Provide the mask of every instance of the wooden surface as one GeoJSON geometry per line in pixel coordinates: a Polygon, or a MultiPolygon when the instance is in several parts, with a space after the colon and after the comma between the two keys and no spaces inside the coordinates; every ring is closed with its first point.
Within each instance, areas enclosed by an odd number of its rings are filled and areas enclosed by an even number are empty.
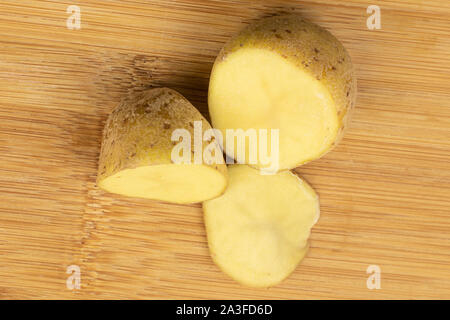
{"type": "Polygon", "coordinates": [[[24,1],[2,0],[0,7],[0,298],[85,298],[89,299],[112,298],[199,298],[218,299],[261,298],[285,299],[350,298],[450,298],[450,1],[295,1],[284,2],[262,1],[24,1]],[[129,92],[155,86],[169,86],[181,92],[206,115],[206,99],[209,74],[215,56],[228,37],[253,20],[282,12],[297,12],[328,29],[340,39],[349,50],[357,70],[359,94],[355,113],[343,142],[326,157],[297,169],[316,189],[321,199],[321,219],[311,233],[312,246],[307,257],[286,281],[270,289],[251,289],[240,286],[218,270],[209,257],[200,205],[183,206],[117,196],[99,191],[94,184],[103,124],[109,112],[129,92]],[[73,264],[81,267],[81,290],[67,290],[66,267],[73,264]],[[68,30],[66,7],[72,3],[81,7],[81,30],[68,30]],[[378,4],[381,9],[381,30],[367,30],[368,4],[378,4]],[[378,265],[381,269],[381,290],[369,290],[366,286],[368,265],[378,265]]]}

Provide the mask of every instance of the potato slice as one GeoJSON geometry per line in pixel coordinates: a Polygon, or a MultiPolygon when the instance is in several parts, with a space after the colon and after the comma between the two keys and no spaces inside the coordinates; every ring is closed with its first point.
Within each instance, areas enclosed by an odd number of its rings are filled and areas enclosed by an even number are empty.
{"type": "Polygon", "coordinates": [[[319,200],[317,195],[308,184],[290,171],[286,171],[273,175],[261,175],[259,171],[244,165],[233,165],[228,168],[229,184],[225,193],[218,198],[203,202],[204,216],[209,246],[212,257],[216,264],[227,274],[237,281],[245,285],[256,287],[268,287],[279,283],[289,275],[303,258],[307,252],[310,230],[319,218],[319,200]]]}
{"type": "MultiPolygon", "coordinates": [[[[107,191],[129,196],[160,200],[177,203],[192,203],[199,202],[219,196],[225,190],[227,183],[225,164],[192,164],[173,164],[171,157],[172,151],[177,142],[171,141],[172,132],[176,129],[186,129],[191,134],[191,150],[194,150],[194,121],[201,121],[202,127],[202,134],[211,127],[201,114],[181,95],[175,91],[167,88],[156,88],[137,95],[133,95],[122,102],[110,115],[105,126],[99,162],[99,171],[97,181],[99,187],[107,191]]],[[[202,143],[202,154],[207,144],[202,143]]]]}
{"type": "MultiPolygon", "coordinates": [[[[356,82],[350,57],[341,43],[326,30],[295,15],[269,17],[250,25],[229,41],[224,47],[216,59],[210,78],[208,103],[213,127],[220,129],[225,137],[225,129],[269,129],[279,129],[279,170],[290,169],[322,156],[340,140],[348,115],[354,104],[356,95],[356,82]]],[[[225,151],[230,156],[231,147],[224,139],[225,151]]],[[[240,161],[249,164],[248,149],[247,145],[245,158],[240,161]]],[[[259,168],[266,167],[259,161],[251,166],[259,168]]]]}

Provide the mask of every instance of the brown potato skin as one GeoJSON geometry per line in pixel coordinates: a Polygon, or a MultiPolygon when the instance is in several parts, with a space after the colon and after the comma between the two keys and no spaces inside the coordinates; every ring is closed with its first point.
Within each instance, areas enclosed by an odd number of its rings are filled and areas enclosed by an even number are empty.
{"type": "Polygon", "coordinates": [[[350,56],[342,44],[330,32],[298,15],[291,14],[270,17],[259,20],[249,25],[226,43],[215,60],[216,65],[227,59],[228,55],[241,48],[258,48],[270,50],[279,54],[323,83],[330,93],[336,105],[338,117],[340,121],[339,131],[332,147],[322,154],[322,156],[333,148],[341,139],[348,119],[355,105],[357,88],[355,73],[350,56]]]}
{"type": "MultiPolygon", "coordinates": [[[[209,123],[189,101],[176,91],[168,88],[155,88],[125,98],[112,112],[107,119],[103,132],[103,137],[99,160],[97,184],[104,179],[122,170],[147,165],[172,164],[171,155],[172,149],[177,142],[170,141],[173,130],[184,128],[191,133],[191,146],[193,151],[194,121],[202,121],[202,131],[212,128],[209,123]]],[[[221,164],[209,165],[219,171],[226,177],[226,164],[221,164]]],[[[207,146],[204,142],[203,147],[207,146]]]]}

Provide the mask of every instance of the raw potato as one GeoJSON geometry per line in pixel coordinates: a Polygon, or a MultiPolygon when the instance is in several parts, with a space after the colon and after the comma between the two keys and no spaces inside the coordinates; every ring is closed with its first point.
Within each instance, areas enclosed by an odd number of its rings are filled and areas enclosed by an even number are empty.
{"type": "Polygon", "coordinates": [[[256,287],[268,287],[279,283],[289,275],[303,258],[307,252],[310,230],[319,218],[319,199],[314,190],[304,181],[290,171],[284,171],[274,175],[261,175],[259,171],[244,165],[233,165],[228,168],[229,184],[225,193],[218,198],[203,202],[204,216],[209,246],[212,257],[216,264],[227,274],[237,281],[245,285],[256,287]]]}
{"type": "MultiPolygon", "coordinates": [[[[210,78],[208,103],[213,127],[222,130],[223,135],[226,129],[279,129],[280,153],[280,169],[290,169],[322,156],[340,140],[349,114],[354,105],[356,94],[356,82],[350,57],[341,43],[330,33],[324,29],[295,15],[287,15],[266,18],[251,24],[228,42],[217,57],[210,78]]],[[[225,152],[230,155],[230,149],[225,142],[225,152]]],[[[252,166],[260,168],[264,166],[259,163],[252,166]]],[[[245,162],[248,163],[248,147],[245,162]]]]}
{"type": "Polygon", "coordinates": [[[177,203],[192,203],[199,202],[219,196],[225,190],[227,183],[226,164],[209,165],[205,164],[172,164],[171,155],[172,149],[176,143],[171,140],[172,131],[179,128],[187,129],[191,134],[193,146],[194,121],[202,121],[202,131],[212,128],[198,111],[181,95],[175,91],[167,88],[156,88],[130,97],[121,103],[110,115],[104,129],[97,182],[99,187],[107,191],[129,196],[160,200],[177,203]]]}

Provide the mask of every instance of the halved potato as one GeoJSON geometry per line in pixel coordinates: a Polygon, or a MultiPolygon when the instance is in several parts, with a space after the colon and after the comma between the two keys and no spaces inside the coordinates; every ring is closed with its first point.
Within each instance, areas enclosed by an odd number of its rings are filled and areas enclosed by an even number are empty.
{"type": "MultiPolygon", "coordinates": [[[[166,88],[156,88],[137,95],[133,95],[122,102],[110,115],[105,126],[99,162],[99,171],[97,181],[99,187],[107,191],[129,196],[160,200],[177,203],[194,203],[213,198],[224,192],[227,184],[225,163],[208,164],[180,163],[174,163],[172,159],[172,151],[177,142],[171,140],[173,129],[183,129],[188,130],[192,139],[189,143],[194,151],[194,121],[201,121],[202,126],[201,139],[205,130],[210,129],[210,125],[193,105],[176,91],[166,88]]],[[[202,155],[207,143],[202,143],[202,155]]]]}
{"type": "MultiPolygon", "coordinates": [[[[268,129],[270,142],[270,129],[279,129],[279,170],[290,169],[309,161],[321,157],[339,141],[350,111],[354,105],[356,94],[356,82],[350,57],[341,43],[330,33],[324,29],[295,15],[287,15],[262,19],[248,26],[226,44],[216,59],[210,78],[208,102],[213,127],[221,130],[225,137],[226,129],[268,129]]],[[[234,148],[227,143],[225,138],[224,147],[226,154],[236,156],[236,139],[234,148]]],[[[245,158],[239,159],[241,163],[250,163],[248,143],[245,158]]],[[[258,155],[258,161],[251,166],[259,168],[268,167],[260,161],[258,155]]]]}
{"type": "Polygon", "coordinates": [[[318,219],[320,213],[318,196],[308,184],[290,171],[285,171],[272,175],[261,175],[259,171],[244,165],[233,165],[228,168],[229,182],[228,188],[221,197],[203,202],[204,216],[210,252],[215,263],[227,274],[237,281],[245,285],[256,287],[267,287],[275,285],[287,277],[304,257],[308,248],[308,238],[312,227],[318,219]]]}

